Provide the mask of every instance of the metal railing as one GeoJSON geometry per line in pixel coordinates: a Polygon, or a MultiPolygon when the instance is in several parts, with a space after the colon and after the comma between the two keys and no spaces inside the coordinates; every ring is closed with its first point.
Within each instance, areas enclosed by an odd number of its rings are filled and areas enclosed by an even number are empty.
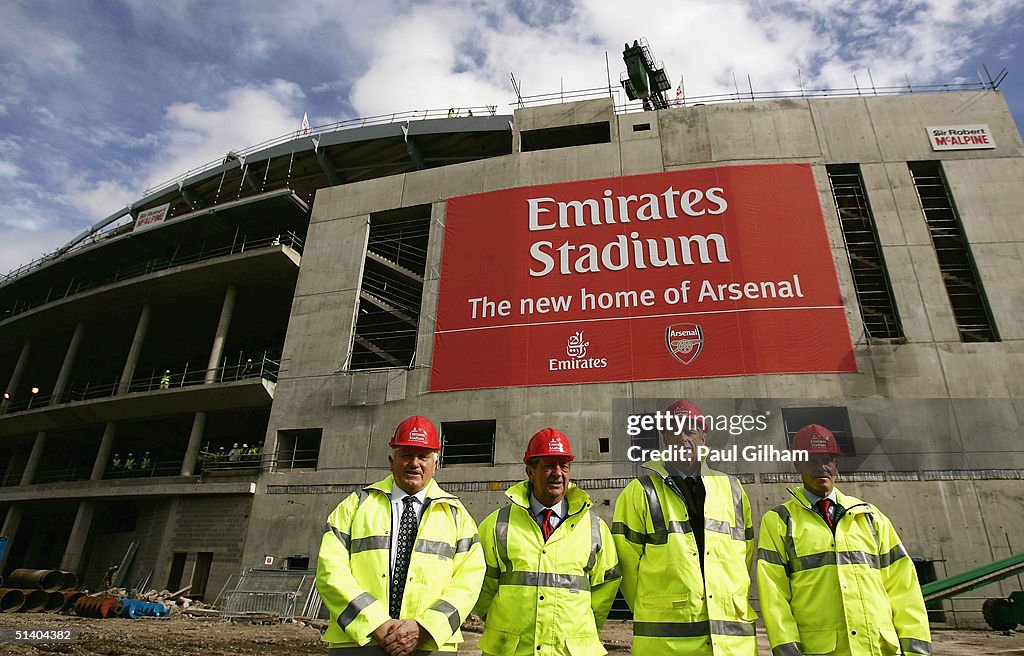
{"type": "MultiPolygon", "coordinates": [[[[290,231],[273,237],[245,240],[225,246],[207,249],[201,246],[198,252],[183,254],[176,253],[168,257],[159,257],[143,262],[119,268],[99,278],[81,279],[72,278],[66,287],[59,289],[50,288],[45,297],[40,297],[29,300],[19,300],[11,307],[0,310],[0,321],[6,320],[37,307],[83,293],[100,287],[166,270],[172,268],[236,254],[255,249],[275,247],[286,245],[301,253],[304,246],[302,238],[290,231]]],[[[16,271],[0,277],[0,285],[16,276],[20,273],[16,271]]]]}
{"type": "Polygon", "coordinates": [[[241,618],[257,615],[275,615],[282,620],[295,619],[297,609],[305,609],[307,601],[314,587],[315,575],[308,570],[267,570],[251,568],[238,577],[233,589],[226,589],[231,583],[230,579],[213,606],[220,609],[222,618],[241,618]]]}
{"type": "MultiPolygon", "coordinates": [[[[691,96],[681,94],[668,100],[669,108],[722,103],[815,98],[901,95],[917,93],[956,92],[981,92],[996,91],[1005,77],[1005,70],[994,79],[975,82],[913,85],[908,81],[907,85],[861,86],[854,77],[854,87],[803,88],[784,90],[758,91],[753,89],[748,78],[748,90],[741,90],[737,85],[734,91],[729,92],[691,96]]],[[[627,101],[621,87],[596,87],[588,89],[555,92],[522,97],[513,104],[523,107],[608,98],[612,98],[615,112],[621,114],[645,111],[641,101],[627,101]]]]}
{"type": "MultiPolygon", "coordinates": [[[[153,370],[151,375],[133,378],[128,385],[127,393],[135,393],[228,382],[257,378],[261,378],[270,382],[276,382],[281,363],[264,356],[256,360],[249,359],[231,364],[225,363],[211,370],[203,369],[189,370],[188,362],[180,369],[168,369],[162,374],[153,370]]],[[[121,382],[116,378],[113,382],[94,383],[89,380],[77,386],[73,383],[66,392],[60,395],[42,394],[32,394],[26,399],[11,399],[3,408],[2,415],[60,404],[116,396],[121,382]]]]}

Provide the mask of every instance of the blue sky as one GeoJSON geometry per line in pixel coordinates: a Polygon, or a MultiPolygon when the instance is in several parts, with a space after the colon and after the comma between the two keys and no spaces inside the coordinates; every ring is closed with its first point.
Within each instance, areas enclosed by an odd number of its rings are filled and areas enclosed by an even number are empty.
{"type": "Polygon", "coordinates": [[[0,273],[57,248],[80,231],[141,196],[143,190],[237,149],[294,131],[306,112],[314,126],[351,118],[400,111],[495,105],[502,114],[512,112],[511,71],[521,80],[524,96],[606,85],[605,52],[609,54],[613,82],[619,78],[622,43],[645,36],[675,84],[683,75],[689,96],[731,92],[736,78],[745,89],[748,74],[755,91],[806,88],[867,86],[872,79],[877,86],[975,81],[985,65],[994,76],[1004,66],[1011,72],[1001,88],[1019,125],[1024,121],[1024,56],[1019,39],[1024,32],[1024,4],[1018,0],[859,0],[651,0],[629,3],[618,0],[480,0],[274,1],[104,0],[0,0],[0,273]]]}

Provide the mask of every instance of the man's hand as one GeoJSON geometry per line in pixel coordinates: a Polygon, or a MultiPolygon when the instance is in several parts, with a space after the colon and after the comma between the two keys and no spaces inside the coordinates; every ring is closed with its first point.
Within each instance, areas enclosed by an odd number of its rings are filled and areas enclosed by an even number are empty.
{"type": "Polygon", "coordinates": [[[372,638],[379,644],[383,646],[384,643],[388,635],[396,629],[401,622],[390,618],[371,633],[372,638]]]}
{"type": "Polygon", "coordinates": [[[398,620],[394,621],[396,626],[393,630],[389,631],[380,643],[389,656],[408,656],[413,653],[426,638],[428,634],[415,620],[398,620]]]}

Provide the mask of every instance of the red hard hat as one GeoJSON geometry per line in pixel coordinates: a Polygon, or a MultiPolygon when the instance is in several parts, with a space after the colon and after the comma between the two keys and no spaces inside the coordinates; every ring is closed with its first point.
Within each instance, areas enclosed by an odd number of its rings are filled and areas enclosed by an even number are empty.
{"type": "Polygon", "coordinates": [[[535,434],[529,441],[524,457],[524,464],[534,458],[558,456],[567,457],[571,462],[574,458],[568,439],[563,433],[553,428],[545,428],[535,434]]]}
{"type": "Polygon", "coordinates": [[[400,423],[389,443],[391,447],[407,446],[424,448],[436,451],[440,450],[440,443],[435,425],[423,416],[413,416],[400,423]]]}
{"type": "Polygon", "coordinates": [[[678,400],[669,406],[665,411],[669,414],[682,417],[692,417],[693,425],[707,433],[707,427],[703,412],[694,404],[685,400],[678,400]]]}
{"type": "Polygon", "coordinates": [[[791,450],[801,450],[810,453],[823,453],[840,455],[841,451],[833,433],[823,426],[816,424],[809,424],[798,431],[793,439],[791,450]]]}

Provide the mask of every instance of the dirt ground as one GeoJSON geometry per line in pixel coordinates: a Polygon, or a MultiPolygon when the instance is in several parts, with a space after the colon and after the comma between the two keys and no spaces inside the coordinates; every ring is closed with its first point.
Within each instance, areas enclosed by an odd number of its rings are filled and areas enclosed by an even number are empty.
{"type": "MultiPolygon", "coordinates": [[[[192,618],[177,614],[168,619],[144,618],[135,620],[121,619],[91,619],[71,616],[20,614],[0,614],[0,654],[41,656],[47,654],[122,656],[239,656],[257,655],[306,656],[326,653],[318,630],[312,627],[289,624],[266,625],[227,621],[215,618],[192,618]],[[74,643],[14,644],[10,643],[10,629],[77,629],[80,638],[74,643]]],[[[938,630],[933,634],[934,654],[955,656],[1006,655],[1024,656],[1024,632],[1006,636],[994,632],[938,630]]],[[[611,656],[624,656],[628,653],[630,623],[610,620],[602,633],[611,656]]],[[[471,630],[466,632],[467,640],[459,654],[476,654],[475,645],[479,635],[471,630]]],[[[760,655],[771,655],[763,631],[759,635],[760,655]]]]}

